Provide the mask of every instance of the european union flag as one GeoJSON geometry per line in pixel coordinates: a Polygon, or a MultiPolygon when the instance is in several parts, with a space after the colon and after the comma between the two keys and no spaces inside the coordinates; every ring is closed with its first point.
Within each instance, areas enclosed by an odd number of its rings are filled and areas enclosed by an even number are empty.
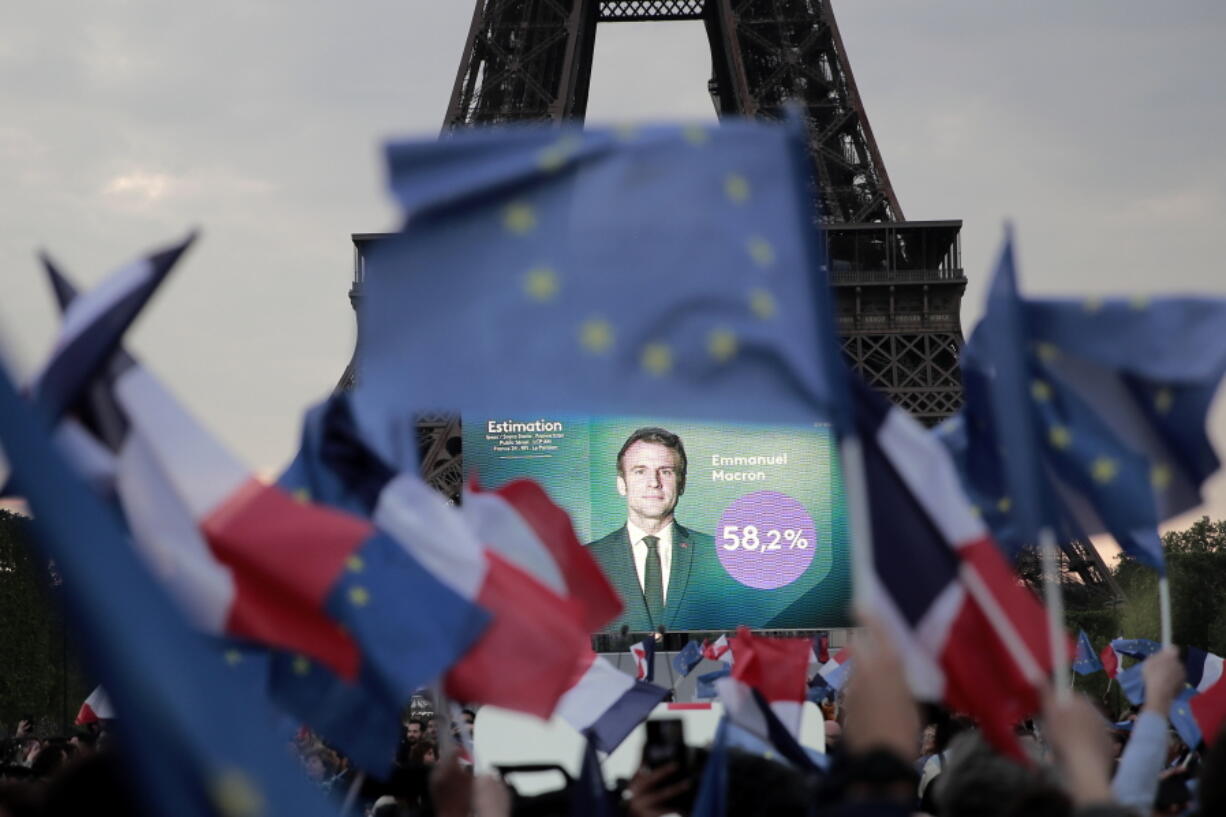
{"type": "Polygon", "coordinates": [[[659,415],[808,424],[829,414],[832,374],[818,342],[817,277],[819,262],[803,124],[729,120],[717,127],[698,126],[584,131],[577,128],[498,128],[463,130],[441,140],[394,144],[387,150],[393,192],[408,218],[402,231],[376,243],[365,256],[356,406],[360,422],[384,455],[403,467],[414,454],[411,413],[438,409],[494,412],[659,415]]]}
{"type": "Polygon", "coordinates": [[[1078,637],[1076,654],[1071,665],[1073,671],[1081,675],[1086,675],[1105,670],[1085,631],[1081,630],[1078,637]]]}
{"type": "Polygon", "coordinates": [[[686,677],[703,659],[701,643],[691,640],[673,657],[672,664],[674,671],[681,677],[686,677]]]}
{"type": "Polygon", "coordinates": [[[1148,639],[1133,639],[1115,638],[1110,643],[1111,648],[1119,654],[1142,660],[1159,651],[1162,647],[1158,642],[1148,639]]]}
{"type": "Polygon", "coordinates": [[[1219,299],[1024,300],[1017,295],[1011,237],[1007,238],[989,297],[987,314],[972,336],[963,356],[967,401],[963,419],[947,431],[946,438],[965,445],[966,482],[1002,538],[1033,544],[1039,527],[1051,526],[1060,536],[1108,531],[1129,554],[1157,570],[1164,569],[1157,523],[1198,503],[1200,486],[1219,464],[1203,432],[1209,402],[1226,369],[1226,301],[1219,299]]]}
{"type": "Polygon", "coordinates": [[[38,422],[0,366],[0,443],[13,468],[14,482],[35,512],[33,525],[44,554],[55,561],[64,578],[66,610],[81,637],[79,643],[89,664],[107,691],[119,715],[120,744],[149,813],[161,813],[173,802],[175,814],[203,817],[221,814],[326,815],[323,799],[312,794],[268,726],[274,716],[239,679],[231,676],[207,641],[191,629],[128,544],[116,518],[68,468],[50,442],[45,426],[38,422]]]}

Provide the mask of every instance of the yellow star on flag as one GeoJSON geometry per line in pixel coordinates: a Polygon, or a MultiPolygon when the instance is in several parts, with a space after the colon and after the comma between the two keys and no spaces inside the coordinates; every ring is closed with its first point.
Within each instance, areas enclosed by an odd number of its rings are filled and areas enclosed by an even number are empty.
{"type": "Polygon", "coordinates": [[[1054,425],[1048,431],[1048,441],[1053,448],[1062,450],[1068,447],[1072,441],[1072,433],[1066,426],[1060,425],[1054,425]]]}
{"type": "Polygon", "coordinates": [[[368,590],[361,586],[354,586],[349,589],[348,596],[351,603],[355,606],[361,607],[367,605],[370,599],[370,595],[368,590]]]}
{"type": "Polygon", "coordinates": [[[1168,388],[1161,388],[1154,394],[1154,409],[1160,414],[1166,414],[1171,410],[1174,400],[1173,392],[1168,388]]]}
{"type": "Polygon", "coordinates": [[[658,377],[664,376],[671,370],[673,363],[673,356],[671,348],[667,344],[660,342],[651,342],[644,347],[641,360],[643,368],[649,373],[658,377]]]}
{"type": "Polygon", "coordinates": [[[776,254],[773,245],[766,239],[760,236],[755,235],[750,238],[747,243],[747,249],[750,256],[754,263],[759,267],[764,269],[773,266],[776,260],[776,254]]]}
{"type": "Polygon", "coordinates": [[[292,669],[295,674],[301,676],[307,675],[310,671],[311,667],[311,662],[304,656],[300,654],[295,656],[292,663],[292,669]]]}
{"type": "Polygon", "coordinates": [[[750,291],[750,308],[754,315],[763,320],[768,320],[776,315],[777,305],[774,297],[768,290],[758,288],[750,291]]]}
{"type": "Polygon", "coordinates": [[[1006,496],[999,499],[997,503],[997,510],[1002,513],[1008,513],[1012,506],[1012,501],[1010,497],[1006,496]]]}
{"type": "Polygon", "coordinates": [[[750,193],[750,186],[748,180],[742,175],[735,173],[729,173],[725,179],[724,185],[724,189],[729,200],[736,204],[741,204],[748,200],[750,193]]]}
{"type": "Polygon", "coordinates": [[[356,573],[361,572],[364,568],[364,562],[362,558],[356,554],[352,554],[346,558],[346,568],[351,572],[356,573]]]}
{"type": "Polygon", "coordinates": [[[604,354],[611,348],[614,342],[614,334],[612,325],[606,320],[602,318],[590,318],[581,325],[579,333],[581,345],[592,354],[604,354]]]}
{"type": "Polygon", "coordinates": [[[528,295],[538,301],[546,301],[551,299],[558,293],[559,285],[557,274],[552,268],[545,266],[532,268],[524,277],[524,288],[528,295]]]}
{"type": "Polygon", "coordinates": [[[738,347],[738,338],[732,331],[725,328],[711,330],[708,336],[707,349],[712,358],[721,363],[729,361],[736,354],[738,347]]]}
{"type": "Polygon", "coordinates": [[[1091,474],[1093,479],[1100,484],[1107,484],[1114,480],[1118,473],[1119,467],[1118,463],[1112,458],[1104,456],[1100,456],[1094,460],[1091,466],[1091,474]]]}
{"type": "Polygon", "coordinates": [[[231,649],[224,652],[224,659],[229,666],[235,666],[241,662],[242,656],[238,650],[231,649]]]}
{"type": "Polygon", "coordinates": [[[1102,299],[1097,297],[1088,297],[1083,302],[1083,309],[1089,313],[1095,313],[1101,310],[1103,305],[1102,299]]]}
{"type": "Polygon", "coordinates": [[[1158,490],[1165,490],[1171,483],[1173,476],[1170,466],[1164,463],[1157,463],[1151,469],[1150,478],[1152,487],[1158,490]]]}
{"type": "Polygon", "coordinates": [[[1046,362],[1050,362],[1059,357],[1059,347],[1052,343],[1048,342],[1038,342],[1035,346],[1035,351],[1040,360],[1046,362]]]}
{"type": "Polygon", "coordinates": [[[1033,399],[1038,402],[1045,402],[1051,399],[1052,393],[1051,386],[1045,381],[1037,379],[1031,383],[1031,394],[1033,399]]]}
{"type": "Polygon", "coordinates": [[[218,811],[225,817],[258,817],[266,813],[265,800],[249,777],[243,771],[231,768],[217,775],[211,782],[209,789],[211,798],[218,811]]]}
{"type": "Polygon", "coordinates": [[[510,232],[517,235],[524,235],[532,231],[536,225],[536,217],[535,212],[531,206],[522,202],[515,202],[506,206],[503,211],[503,225],[510,232]]]}
{"type": "Polygon", "coordinates": [[[683,128],[683,138],[690,144],[696,146],[700,146],[707,143],[710,139],[710,135],[707,129],[700,125],[688,125],[683,128]]]}
{"type": "Polygon", "coordinates": [[[293,491],[292,496],[295,501],[301,504],[309,504],[310,500],[310,493],[308,489],[304,487],[302,487],[293,491]]]}
{"type": "Polygon", "coordinates": [[[1149,305],[1150,301],[1148,297],[1143,295],[1134,295],[1130,300],[1130,305],[1133,310],[1140,311],[1146,309],[1149,305]]]}

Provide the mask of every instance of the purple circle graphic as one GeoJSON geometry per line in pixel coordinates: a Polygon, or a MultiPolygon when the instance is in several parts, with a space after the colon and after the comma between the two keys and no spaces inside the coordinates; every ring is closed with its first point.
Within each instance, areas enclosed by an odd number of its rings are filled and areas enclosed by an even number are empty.
{"type": "Polygon", "coordinates": [[[722,513],[716,535],[716,551],[725,570],[741,584],[758,589],[776,589],[792,583],[806,571],[813,559],[817,543],[815,524],[803,505],[789,495],[775,491],[762,490],[750,493],[735,499],[722,513]]]}

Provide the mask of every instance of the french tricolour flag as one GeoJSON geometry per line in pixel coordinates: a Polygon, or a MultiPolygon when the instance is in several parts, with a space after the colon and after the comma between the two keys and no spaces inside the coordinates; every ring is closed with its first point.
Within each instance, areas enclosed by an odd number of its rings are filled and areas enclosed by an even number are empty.
{"type": "Polygon", "coordinates": [[[713,642],[704,641],[702,653],[704,658],[716,661],[722,661],[729,664],[734,663],[734,653],[732,652],[730,639],[726,635],[722,635],[713,642]]]}
{"type": "MultiPolygon", "coordinates": [[[[97,434],[113,449],[115,490],[134,541],[145,560],[203,632],[240,638],[289,651],[323,664],[342,677],[355,681],[360,673],[390,700],[406,702],[415,689],[451,665],[488,625],[489,613],[453,592],[390,537],[360,517],[299,502],[280,488],[259,483],[220,443],[205,432],[152,375],[119,348],[120,333],[98,335],[108,342],[102,373],[64,364],[58,367],[93,382],[93,393],[81,402],[97,434]]],[[[77,300],[72,285],[51,265],[47,267],[70,322],[77,300]]],[[[109,312],[91,311],[94,321],[108,325],[109,312]]],[[[64,393],[80,394],[84,389],[62,380],[64,393]]],[[[73,354],[71,344],[60,355],[73,354]]]]}
{"type": "Polygon", "coordinates": [[[82,704],[76,716],[74,723],[78,725],[84,725],[97,722],[101,720],[115,719],[115,714],[108,696],[102,687],[98,686],[90,694],[82,704]]]}
{"type": "Polygon", "coordinates": [[[556,714],[592,740],[600,751],[611,753],[652,711],[668,695],[668,690],[648,682],[634,679],[614,666],[604,658],[591,651],[580,660],[577,678],[558,703],[556,714]]]}
{"type": "Polygon", "coordinates": [[[592,577],[581,557],[590,558],[578,543],[568,518],[537,485],[518,483],[493,492],[468,491],[461,511],[414,475],[395,472],[366,442],[357,427],[347,395],[335,395],[308,413],[299,455],[282,478],[282,484],[322,502],[371,518],[456,592],[491,612],[493,619],[485,633],[444,677],[444,689],[453,699],[500,706],[547,718],[574,680],[576,662],[589,651],[589,622],[598,621],[597,630],[620,611],[620,601],[603,576],[592,577]]]}
{"type": "Polygon", "coordinates": [[[836,691],[841,689],[850,673],[852,664],[850,650],[845,647],[836,651],[826,663],[822,665],[818,672],[818,676],[822,679],[827,686],[836,691]]]}
{"type": "Polygon", "coordinates": [[[631,645],[630,650],[635,666],[637,680],[654,681],[655,642],[653,636],[649,636],[631,645]]]}
{"type": "Polygon", "coordinates": [[[787,759],[805,768],[813,768],[813,763],[798,742],[798,738],[807,690],[807,671],[811,649],[811,640],[803,638],[771,638],[755,636],[746,628],[741,627],[732,643],[735,661],[729,676],[716,681],[719,697],[725,708],[729,720],[756,736],[770,742],[787,759]]]}
{"type": "Polygon", "coordinates": [[[1184,659],[1187,683],[1199,693],[1204,693],[1220,681],[1223,674],[1223,658],[1196,647],[1187,647],[1184,659]]]}
{"type": "Polygon", "coordinates": [[[1017,579],[963,493],[954,464],[940,442],[904,411],[892,406],[856,378],[852,378],[855,398],[855,424],[863,454],[863,469],[871,537],[865,581],[857,586],[857,604],[882,616],[893,634],[913,691],[920,699],[941,700],[977,719],[990,740],[1003,751],[1020,752],[1011,726],[1036,710],[1049,671],[1051,654],[1042,606],[1017,579]]]}

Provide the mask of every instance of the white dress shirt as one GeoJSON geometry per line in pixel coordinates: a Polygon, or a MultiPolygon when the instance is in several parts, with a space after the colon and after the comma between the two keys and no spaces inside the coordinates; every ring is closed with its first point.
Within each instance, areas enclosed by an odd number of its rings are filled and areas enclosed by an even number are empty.
{"type": "MultiPolygon", "coordinates": [[[[628,533],[632,547],[633,556],[640,588],[645,592],[645,572],[648,549],[643,539],[648,534],[632,522],[628,521],[627,526],[628,533]]],[[[662,582],[665,603],[667,599],[673,548],[673,524],[671,523],[655,534],[659,541],[657,546],[660,557],[662,582]]]]}

